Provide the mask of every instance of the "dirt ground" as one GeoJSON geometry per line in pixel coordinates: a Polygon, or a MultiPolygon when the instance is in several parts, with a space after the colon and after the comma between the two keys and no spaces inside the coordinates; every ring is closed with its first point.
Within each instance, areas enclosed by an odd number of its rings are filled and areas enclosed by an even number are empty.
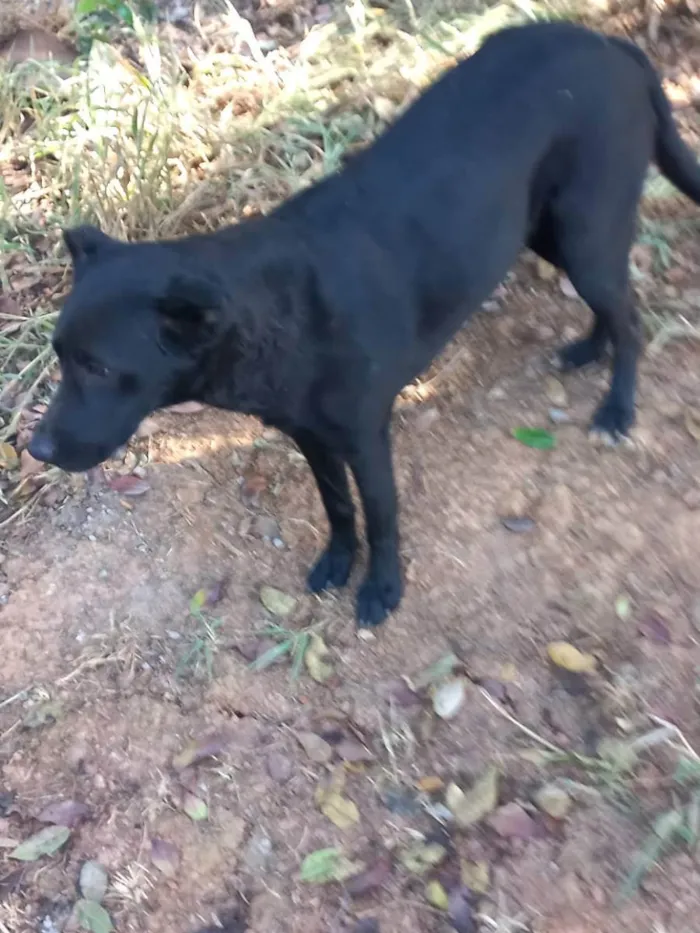
{"type": "MultiPolygon", "coordinates": [[[[316,598],[303,593],[304,576],[323,542],[326,521],[308,469],[291,443],[252,420],[212,411],[156,414],[122,457],[95,476],[59,480],[27,517],[3,527],[0,553],[0,931],[70,931],[82,863],[96,859],[110,875],[105,903],[118,931],[189,933],[220,923],[231,933],[338,933],[342,931],[439,933],[452,928],[443,911],[426,900],[426,879],[453,891],[466,865],[487,864],[485,891],[471,894],[468,930],[546,933],[692,933],[700,930],[700,868],[692,854],[679,846],[658,859],[625,902],[615,898],[654,822],[678,798],[668,748],[653,749],[617,789],[595,787],[591,774],[565,761],[555,772],[529,754],[546,744],[595,759],[605,739],[640,734],[658,717],[677,726],[690,746],[700,750],[698,699],[700,607],[700,430],[700,347],[689,339],[670,343],[641,365],[638,424],[632,449],[602,450],[590,444],[585,427],[609,377],[602,367],[555,380],[546,359],[553,349],[588,325],[588,311],[561,283],[526,258],[494,298],[396,407],[395,452],[407,587],[399,612],[369,641],[356,637],[352,601],[361,567],[347,592],[316,598]],[[334,675],[323,684],[281,662],[257,672],[248,663],[270,644],[257,634],[274,619],[259,597],[269,584],[298,600],[282,624],[294,632],[315,624],[329,649],[334,675]],[[454,828],[441,807],[451,782],[465,789],[492,764],[500,773],[497,814],[510,804],[528,819],[524,828],[504,827],[491,815],[467,829],[454,828]],[[2,855],[41,828],[42,810],[63,800],[87,807],[60,853],[25,866],[2,855]],[[453,651],[466,677],[466,700],[450,721],[434,716],[429,696],[408,690],[431,665],[453,651]],[[375,870],[375,883],[310,885],[298,878],[306,855],[331,846],[375,870]],[[318,788],[345,757],[346,761],[344,796],[356,803],[359,819],[343,831],[319,809],[318,788]],[[595,658],[595,673],[571,679],[548,663],[547,645],[566,640],[595,658]],[[557,820],[532,803],[553,775],[568,778],[571,810],[557,820]],[[422,876],[406,870],[402,853],[422,838],[442,846],[444,860],[422,876]],[[529,449],[510,435],[520,425],[549,427],[559,440],[554,450],[529,449]],[[196,821],[185,813],[187,797],[205,802],[209,818],[196,821]],[[201,611],[189,606],[195,592],[219,589],[201,611]],[[198,745],[187,767],[177,757],[193,738],[198,745]],[[120,473],[141,478],[140,487],[118,486],[120,473]]],[[[691,233],[678,233],[670,243],[672,260],[664,267],[649,244],[636,248],[642,306],[668,309],[697,325],[700,314],[700,250],[691,233]]],[[[687,70],[688,37],[669,43],[666,74],[674,84],[687,70]]],[[[697,211],[680,200],[649,208],[658,216],[697,223],[697,211]]],[[[692,109],[682,113],[690,139],[700,123],[692,109]]]]}

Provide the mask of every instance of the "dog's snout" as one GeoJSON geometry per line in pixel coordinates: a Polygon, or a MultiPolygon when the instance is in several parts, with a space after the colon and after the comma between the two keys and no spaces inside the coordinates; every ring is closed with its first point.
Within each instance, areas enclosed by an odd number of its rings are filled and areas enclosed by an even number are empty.
{"type": "Polygon", "coordinates": [[[55,453],[55,443],[48,434],[41,431],[36,431],[32,437],[28,446],[29,453],[37,460],[44,462],[50,462],[54,459],[55,453]]]}

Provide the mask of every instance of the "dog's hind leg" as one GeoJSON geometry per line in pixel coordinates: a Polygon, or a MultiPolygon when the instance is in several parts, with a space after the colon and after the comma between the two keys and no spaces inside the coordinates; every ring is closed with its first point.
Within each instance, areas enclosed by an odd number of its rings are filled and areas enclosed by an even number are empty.
{"type": "Polygon", "coordinates": [[[615,443],[627,434],[634,421],[637,367],[642,345],[640,318],[634,304],[629,279],[629,253],[635,236],[637,209],[651,152],[651,139],[647,125],[634,123],[627,136],[608,139],[609,128],[594,128],[580,153],[575,174],[548,207],[553,217],[558,256],[576,291],[595,313],[595,324],[587,337],[564,348],[560,354],[564,369],[581,366],[600,358],[608,340],[612,345],[612,377],[609,392],[594,416],[592,429],[607,442],[615,443]]]}
{"type": "MultiPolygon", "coordinates": [[[[580,368],[603,359],[608,341],[608,335],[604,317],[596,314],[593,326],[588,336],[560,349],[555,357],[554,362],[557,368],[564,371],[580,368]]],[[[551,206],[544,209],[535,230],[531,233],[527,245],[539,256],[560,269],[564,269],[565,260],[561,252],[562,244],[558,235],[557,221],[551,206]]]]}
{"type": "Polygon", "coordinates": [[[299,430],[293,434],[293,438],[309,464],[317,484],[327,515],[331,530],[329,542],[323,554],[309,573],[308,586],[312,592],[317,593],[330,588],[341,587],[347,583],[353,564],[357,547],[354,508],[350,492],[345,464],[341,458],[331,450],[309,430],[299,430]]]}
{"type": "Polygon", "coordinates": [[[559,350],[555,360],[557,367],[562,371],[567,371],[587,366],[601,361],[604,357],[608,341],[608,332],[604,317],[595,312],[594,322],[589,334],[585,337],[569,344],[559,350]]]}
{"type": "Polygon", "coordinates": [[[560,243],[564,267],[578,293],[588,304],[595,314],[595,325],[587,337],[564,348],[560,353],[564,367],[581,366],[600,358],[608,338],[613,347],[612,378],[609,392],[594,416],[592,428],[607,441],[615,443],[627,434],[634,421],[637,366],[642,344],[640,318],[634,305],[629,282],[628,259],[634,226],[633,216],[628,223],[616,225],[614,230],[601,231],[586,223],[575,222],[562,230],[560,243]]]}

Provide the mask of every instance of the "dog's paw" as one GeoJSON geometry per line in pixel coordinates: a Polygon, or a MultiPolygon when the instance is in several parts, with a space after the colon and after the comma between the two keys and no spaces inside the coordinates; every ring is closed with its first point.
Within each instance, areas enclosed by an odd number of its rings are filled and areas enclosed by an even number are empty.
{"type": "Polygon", "coordinates": [[[604,358],[605,350],[598,342],[585,337],[585,339],[568,344],[560,348],[555,354],[552,360],[552,364],[555,369],[562,372],[578,369],[599,362],[604,358]]]}
{"type": "Polygon", "coordinates": [[[634,422],[634,412],[626,407],[610,401],[606,401],[595,414],[589,435],[592,442],[598,446],[615,447],[621,444],[628,445],[633,444],[628,433],[634,422]]]}
{"type": "Polygon", "coordinates": [[[361,586],[358,594],[357,605],[357,623],[360,628],[375,627],[384,622],[387,617],[399,604],[402,594],[402,585],[400,576],[381,577],[369,574],[361,586]]]}
{"type": "Polygon", "coordinates": [[[345,586],[349,578],[354,560],[355,548],[344,544],[332,542],[309,573],[307,580],[308,589],[313,593],[319,593],[329,589],[338,588],[345,586]]]}

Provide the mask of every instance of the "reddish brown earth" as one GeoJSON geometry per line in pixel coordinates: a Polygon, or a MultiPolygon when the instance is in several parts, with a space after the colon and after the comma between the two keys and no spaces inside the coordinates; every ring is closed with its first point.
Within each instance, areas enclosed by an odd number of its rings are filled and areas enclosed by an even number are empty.
{"type": "MultiPolygon", "coordinates": [[[[59,481],[28,516],[4,527],[0,553],[0,931],[69,930],[81,863],[96,858],[110,874],[106,905],[119,931],[192,933],[233,908],[241,920],[226,928],[237,933],[335,933],[362,929],[361,918],[376,918],[382,933],[447,931],[450,923],[426,901],[425,879],[434,878],[450,891],[462,861],[485,861],[489,868],[488,890],[473,901],[475,930],[550,933],[689,933],[700,930],[700,870],[692,854],[679,847],[659,860],[626,903],[614,899],[657,815],[674,805],[674,751],[656,748],[619,787],[628,796],[578,790],[567,818],[553,821],[532,805],[537,789],[558,773],[592,785],[585,768],[545,769],[521,754],[543,741],[594,757],[602,738],[649,731],[651,714],[677,725],[692,747],[700,749],[698,697],[700,602],[700,450],[691,419],[700,408],[700,347],[689,339],[672,343],[643,360],[634,448],[612,452],[592,447],[584,429],[608,379],[602,368],[564,379],[567,425],[547,425],[554,391],[546,355],[587,324],[587,310],[527,260],[417,386],[408,388],[397,406],[394,441],[408,587],[400,610],[372,641],[358,640],[352,622],[354,591],[318,599],[303,594],[304,575],[324,539],[325,520],[309,471],[291,443],[249,419],[218,413],[158,414],[110,475],[140,469],[150,488],[135,498],[113,491],[103,477],[59,481]],[[243,653],[271,618],[259,601],[260,586],[271,584],[299,600],[284,624],[293,631],[318,623],[336,672],[327,684],[291,677],[288,664],[252,672],[243,653]],[[534,819],[523,838],[498,833],[485,819],[469,830],[444,829],[427,815],[416,787],[430,776],[439,803],[450,781],[465,787],[491,763],[501,772],[499,805],[517,801],[534,819]],[[369,865],[389,860],[378,889],[353,897],[343,885],[309,886],[298,879],[306,855],[333,845],[369,865]],[[7,857],[11,840],[23,840],[42,827],[36,819],[47,803],[78,800],[90,809],[60,853],[23,867],[7,857]],[[416,706],[403,685],[453,650],[468,675],[466,700],[453,720],[437,720],[427,697],[416,706]],[[338,741],[360,737],[374,754],[371,763],[349,766],[344,794],[358,807],[360,821],[343,832],[321,813],[314,794],[338,759],[338,741]],[[596,658],[596,674],[571,683],[548,664],[547,644],[567,640],[596,658]],[[445,863],[422,879],[402,868],[401,855],[422,833],[448,848],[445,863]],[[229,735],[212,758],[178,772],[172,761],[188,742],[223,730],[229,735]],[[518,425],[550,426],[559,440],[554,451],[531,450],[510,437],[518,425]],[[313,762],[296,738],[307,731],[325,737],[336,750],[331,764],[313,762]],[[193,593],[226,580],[222,598],[199,619],[188,612],[193,593]],[[151,863],[152,838],[170,842],[179,862],[170,878],[151,863]],[[212,674],[182,662],[197,637],[211,648],[212,674]],[[184,788],[208,803],[209,819],[194,823],[182,810],[184,788]],[[501,522],[513,514],[534,519],[531,530],[513,534],[501,522]],[[629,613],[614,608],[621,594],[629,599],[629,613]]],[[[642,304],[700,322],[700,253],[694,233],[677,229],[666,270],[644,243],[635,253],[642,304]]],[[[700,216],[683,201],[648,208],[676,224],[700,216]]],[[[669,63],[670,77],[683,89],[683,66],[669,63]]],[[[692,140],[696,113],[683,111],[692,140]]],[[[681,40],[670,47],[684,60],[681,40]]]]}

